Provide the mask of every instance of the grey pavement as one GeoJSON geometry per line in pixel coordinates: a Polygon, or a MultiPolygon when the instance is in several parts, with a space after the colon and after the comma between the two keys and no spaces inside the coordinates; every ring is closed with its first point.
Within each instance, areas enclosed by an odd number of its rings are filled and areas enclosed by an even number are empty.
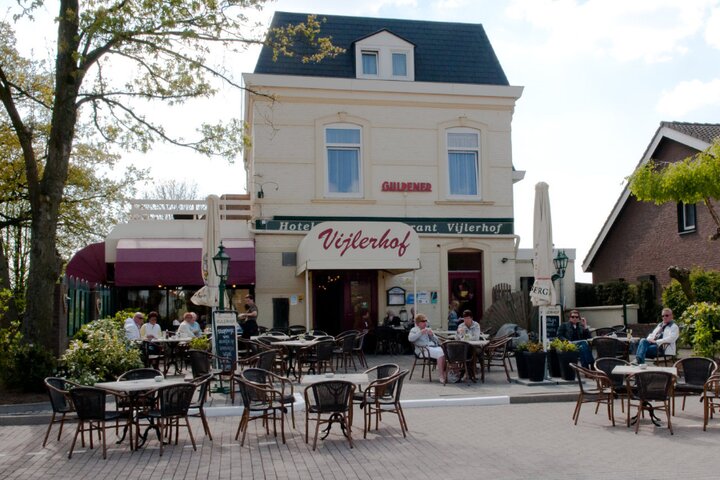
{"type": "MultiPolygon", "coordinates": [[[[504,479],[551,478],[593,478],[627,476],[637,479],[661,479],[681,476],[688,479],[717,478],[717,470],[711,460],[720,445],[720,418],[713,421],[707,432],[702,432],[702,408],[696,397],[688,399],[686,410],[673,418],[674,435],[643,420],[638,436],[625,426],[619,400],[616,405],[616,427],[612,426],[602,410],[596,415],[591,404],[584,404],[577,427],[570,421],[574,404],[570,401],[578,387],[571,385],[530,386],[507,382],[503,371],[492,371],[484,384],[456,384],[443,386],[420,378],[417,371],[404,390],[406,400],[436,400],[431,408],[408,404],[405,413],[410,430],[404,439],[395,416],[386,414],[378,429],[362,439],[362,416],[356,407],[353,433],[356,446],[352,450],[336,426],[326,440],[320,441],[315,452],[304,441],[304,413],[297,414],[297,429],[287,428],[287,445],[266,432],[258,422],[252,422],[244,448],[234,438],[239,416],[217,416],[210,419],[213,442],[204,437],[199,420],[191,420],[198,447],[194,452],[186,432],[180,431],[180,444],[167,446],[160,458],[157,438],[150,439],[143,449],[131,453],[126,444],[114,445],[115,435],[110,429],[108,459],[103,461],[100,449],[77,448],[72,459],[66,459],[75,425],[67,425],[60,442],[51,437],[46,448],[41,446],[46,424],[0,425],[0,479],[52,478],[56,479],[143,478],[320,478],[324,479],[405,478],[419,479],[488,477],[504,479]],[[461,406],[459,402],[500,397],[501,401],[461,406]]],[[[372,364],[390,359],[404,366],[413,361],[411,356],[369,358],[372,364]]],[[[227,406],[228,400],[214,393],[213,406],[227,406]]]]}

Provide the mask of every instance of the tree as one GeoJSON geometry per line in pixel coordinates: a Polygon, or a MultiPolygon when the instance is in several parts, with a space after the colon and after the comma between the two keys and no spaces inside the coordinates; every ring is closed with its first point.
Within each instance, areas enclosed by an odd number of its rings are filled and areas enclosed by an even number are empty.
{"type": "MultiPolygon", "coordinates": [[[[24,318],[30,338],[54,349],[52,334],[53,292],[62,267],[57,238],[60,210],[70,174],[70,162],[78,136],[95,136],[109,145],[147,152],[157,140],[184,146],[206,155],[218,155],[232,159],[241,151],[244,139],[240,122],[232,120],[224,124],[199,125],[195,140],[175,136],[151,117],[153,104],[182,104],[191,99],[209,97],[216,92],[214,81],[223,81],[232,86],[242,88],[229,69],[212,61],[214,49],[222,49],[223,58],[229,58],[249,44],[263,42],[260,38],[246,36],[247,9],[262,7],[266,0],[177,0],[173,1],[107,0],[59,0],[57,40],[53,62],[23,59],[14,49],[13,29],[7,24],[0,25],[0,45],[3,57],[0,66],[0,100],[22,152],[30,209],[30,259],[27,288],[28,301],[24,318]],[[46,144],[38,146],[35,115],[40,110],[50,115],[46,144]],[[77,127],[86,118],[94,128],[91,134],[77,127]]],[[[289,53],[295,41],[315,47],[309,61],[316,61],[340,51],[327,39],[319,37],[320,21],[310,16],[306,22],[289,28],[273,30],[265,41],[278,51],[289,53]]],[[[21,10],[15,18],[31,18],[45,0],[17,0],[21,10]]]]}
{"type": "Polygon", "coordinates": [[[713,200],[720,199],[720,138],[718,138],[704,151],[683,160],[679,162],[660,164],[651,160],[644,165],[639,167],[628,179],[630,192],[641,201],[652,201],[659,205],[668,202],[681,202],[687,204],[704,203],[716,225],[716,232],[710,236],[710,240],[717,240],[720,236],[720,219],[713,204],[713,200]]]}

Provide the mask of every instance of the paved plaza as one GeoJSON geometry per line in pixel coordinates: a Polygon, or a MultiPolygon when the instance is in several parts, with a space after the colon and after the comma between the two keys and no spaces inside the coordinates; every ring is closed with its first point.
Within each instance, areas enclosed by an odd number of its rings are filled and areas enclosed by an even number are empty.
{"type": "MultiPolygon", "coordinates": [[[[619,401],[616,405],[617,426],[612,427],[603,410],[595,416],[592,404],[584,405],[577,427],[571,420],[574,403],[569,401],[577,390],[576,384],[530,386],[507,382],[503,371],[492,371],[485,384],[459,384],[443,386],[415,376],[406,386],[403,397],[409,401],[405,412],[410,430],[407,438],[403,438],[395,415],[386,415],[378,431],[363,439],[361,410],[355,409],[354,434],[355,446],[352,450],[336,425],[327,439],[319,442],[315,453],[304,441],[304,412],[297,413],[297,429],[287,428],[287,444],[266,433],[259,422],[251,422],[244,448],[233,438],[240,418],[235,415],[211,417],[209,421],[214,441],[209,441],[203,434],[199,418],[191,421],[199,450],[193,450],[186,432],[180,431],[180,444],[167,446],[160,458],[157,438],[152,438],[140,451],[130,452],[126,442],[116,446],[114,432],[110,429],[108,459],[103,461],[101,450],[77,447],[72,459],[66,459],[75,425],[68,425],[59,443],[51,436],[46,449],[41,446],[47,423],[41,413],[42,424],[0,425],[0,479],[26,479],[43,478],[80,480],[185,478],[192,479],[283,479],[298,478],[331,479],[401,478],[434,480],[474,478],[521,479],[537,478],[570,479],[617,477],[660,479],[680,477],[686,479],[718,478],[712,459],[720,447],[720,417],[713,421],[707,432],[702,432],[702,408],[696,397],[689,398],[686,410],[673,417],[674,435],[643,420],[638,435],[625,427],[619,401]],[[460,406],[467,401],[473,406],[460,406]]],[[[370,358],[372,364],[390,359],[406,366],[412,356],[370,358]]],[[[214,393],[213,408],[227,408],[227,399],[214,393]]]]}

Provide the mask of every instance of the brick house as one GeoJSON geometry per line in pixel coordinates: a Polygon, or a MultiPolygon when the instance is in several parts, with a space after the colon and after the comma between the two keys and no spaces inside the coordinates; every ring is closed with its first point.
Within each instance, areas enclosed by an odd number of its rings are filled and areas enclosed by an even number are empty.
{"type": "MultiPolygon", "coordinates": [[[[584,271],[592,272],[594,284],[620,279],[632,282],[645,279],[654,282],[658,299],[661,293],[661,287],[669,283],[668,266],[690,267],[698,266],[708,269],[720,269],[720,242],[707,240],[717,227],[703,204],[689,205],[667,203],[662,205],[637,201],[626,187],[617,201],[583,263],[584,271]]],[[[672,122],[662,122],[638,164],[643,165],[651,159],[661,162],[677,162],[706,149],[720,133],[720,124],[707,124],[672,122]]]]}

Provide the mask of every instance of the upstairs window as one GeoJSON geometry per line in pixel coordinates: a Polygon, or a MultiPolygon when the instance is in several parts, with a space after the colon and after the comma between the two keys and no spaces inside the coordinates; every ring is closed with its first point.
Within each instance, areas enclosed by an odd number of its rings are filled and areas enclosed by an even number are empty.
{"type": "Polygon", "coordinates": [[[407,55],[404,53],[392,53],[392,72],[393,76],[398,77],[407,77],[407,55]]]}
{"type": "Polygon", "coordinates": [[[362,67],[363,75],[378,75],[378,53],[373,51],[362,51],[362,67]]]}
{"type": "Polygon", "coordinates": [[[325,137],[327,161],[326,166],[326,193],[330,196],[339,196],[358,197],[362,195],[361,158],[361,129],[357,126],[341,124],[336,124],[325,128],[325,137]]]}
{"type": "Polygon", "coordinates": [[[696,204],[691,204],[677,203],[678,223],[678,233],[684,233],[696,231],[696,204]]]}
{"type": "Polygon", "coordinates": [[[449,196],[458,197],[470,197],[477,198],[480,194],[480,166],[479,133],[470,129],[462,129],[458,128],[447,132],[449,196]]]}

